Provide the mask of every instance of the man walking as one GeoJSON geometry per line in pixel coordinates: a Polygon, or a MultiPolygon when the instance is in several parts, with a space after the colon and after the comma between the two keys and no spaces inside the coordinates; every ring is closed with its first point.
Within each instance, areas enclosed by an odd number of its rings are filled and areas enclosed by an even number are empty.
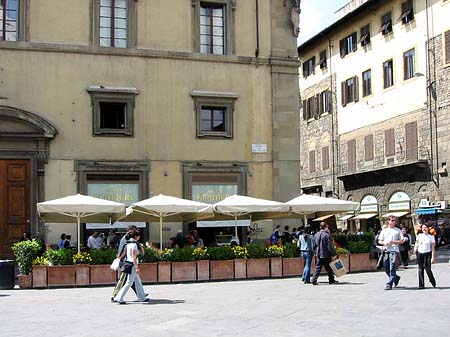
{"type": "Polygon", "coordinates": [[[332,238],[329,231],[328,226],[325,222],[320,222],[320,231],[315,235],[314,240],[315,244],[317,248],[317,261],[315,270],[311,281],[314,286],[318,284],[317,280],[322,268],[325,267],[328,275],[329,284],[338,283],[335,279],[330,265],[332,258],[336,255],[335,248],[333,244],[332,238]]]}
{"type": "Polygon", "coordinates": [[[394,216],[389,216],[387,221],[388,227],[382,230],[379,236],[378,240],[378,244],[383,246],[385,250],[384,260],[383,262],[385,271],[389,278],[385,286],[385,290],[391,290],[393,285],[397,287],[401,277],[396,274],[396,270],[400,262],[399,259],[399,244],[403,244],[404,240],[402,233],[400,229],[396,227],[397,222],[397,218],[394,216]]]}

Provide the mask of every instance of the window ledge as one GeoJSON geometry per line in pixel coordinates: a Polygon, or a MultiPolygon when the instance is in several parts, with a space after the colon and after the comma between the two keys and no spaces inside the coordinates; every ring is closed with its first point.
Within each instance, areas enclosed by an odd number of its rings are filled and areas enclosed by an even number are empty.
{"type": "Polygon", "coordinates": [[[240,96],[237,93],[229,92],[207,91],[209,90],[193,90],[190,95],[193,97],[204,97],[221,98],[225,98],[236,99],[240,96]]]}
{"type": "Polygon", "coordinates": [[[107,86],[99,85],[97,86],[89,86],[87,89],[88,92],[105,93],[115,93],[132,94],[136,95],[139,94],[139,90],[137,88],[131,87],[107,86]]]}

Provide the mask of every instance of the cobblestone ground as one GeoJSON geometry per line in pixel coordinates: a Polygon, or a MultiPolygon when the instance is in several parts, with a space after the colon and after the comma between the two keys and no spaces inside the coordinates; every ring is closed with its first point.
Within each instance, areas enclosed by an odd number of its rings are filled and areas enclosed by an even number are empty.
{"type": "Polygon", "coordinates": [[[303,285],[298,278],[160,285],[146,285],[145,290],[149,292],[152,300],[147,304],[133,302],[134,294],[130,291],[127,296],[128,305],[110,304],[111,287],[34,290],[0,290],[1,325],[0,336],[56,336],[153,336],[331,336],[450,336],[450,280],[449,251],[441,250],[439,262],[433,266],[438,288],[432,288],[428,282],[426,290],[417,290],[418,281],[416,266],[400,270],[401,280],[398,287],[390,291],[384,291],[386,275],[382,272],[352,274],[341,277],[337,285],[328,285],[326,277],[319,277],[319,286],[303,285]]]}

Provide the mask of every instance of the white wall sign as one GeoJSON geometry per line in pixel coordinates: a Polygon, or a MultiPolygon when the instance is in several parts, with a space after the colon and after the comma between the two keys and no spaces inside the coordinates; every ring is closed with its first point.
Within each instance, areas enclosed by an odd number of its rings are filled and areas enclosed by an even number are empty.
{"type": "Polygon", "coordinates": [[[252,153],[267,153],[267,144],[252,144],[252,153]]]}

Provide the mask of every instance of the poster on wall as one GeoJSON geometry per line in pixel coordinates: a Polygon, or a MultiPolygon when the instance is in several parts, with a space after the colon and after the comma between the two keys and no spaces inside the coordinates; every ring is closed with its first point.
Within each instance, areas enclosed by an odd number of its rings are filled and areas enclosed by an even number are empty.
{"type": "MultiPolygon", "coordinates": [[[[106,200],[118,202],[125,204],[128,206],[139,201],[139,184],[127,182],[121,183],[116,182],[112,183],[104,182],[88,182],[87,187],[87,195],[90,196],[106,200]]],[[[121,222],[117,222],[113,224],[107,223],[86,223],[86,229],[125,228],[131,223],[121,222]]],[[[146,227],[146,222],[140,222],[138,223],[132,223],[139,227],[146,227]]]]}

